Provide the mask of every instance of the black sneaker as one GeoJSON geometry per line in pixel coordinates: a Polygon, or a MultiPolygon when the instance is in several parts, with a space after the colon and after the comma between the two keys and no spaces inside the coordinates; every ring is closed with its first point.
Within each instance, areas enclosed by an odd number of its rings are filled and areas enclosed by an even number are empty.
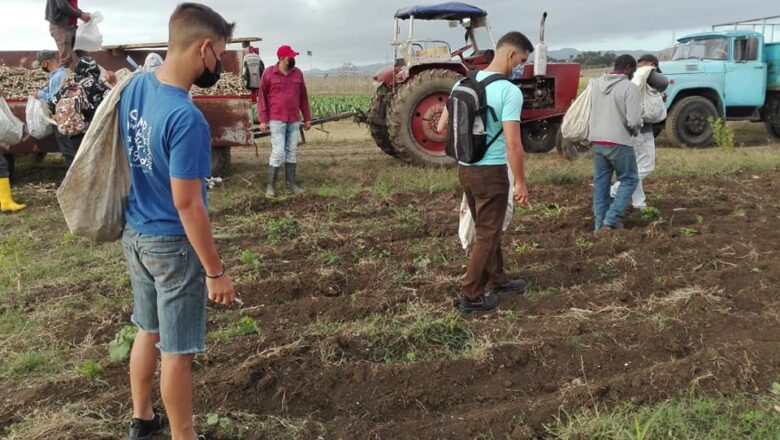
{"type": "Polygon", "coordinates": [[[497,306],[499,301],[497,296],[493,292],[489,292],[479,298],[474,300],[470,300],[465,298],[461,298],[458,308],[463,313],[467,313],[488,311],[493,309],[497,306]]]}
{"type": "Polygon", "coordinates": [[[155,436],[161,434],[167,425],[167,421],[159,415],[155,414],[153,420],[144,420],[136,418],[131,419],[129,429],[128,440],[150,440],[155,436]]]}
{"type": "Polygon", "coordinates": [[[491,292],[497,294],[524,294],[526,290],[527,286],[527,282],[521,278],[516,280],[510,280],[506,285],[494,288],[489,290],[491,292]]]}

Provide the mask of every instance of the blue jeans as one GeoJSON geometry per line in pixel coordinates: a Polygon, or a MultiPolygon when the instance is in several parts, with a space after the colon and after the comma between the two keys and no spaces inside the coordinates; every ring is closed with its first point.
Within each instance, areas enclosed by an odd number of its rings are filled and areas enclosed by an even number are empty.
{"type": "Polygon", "coordinates": [[[205,272],[196,253],[185,236],[158,236],[139,233],[127,225],[122,238],[123,249],[128,265],[133,293],[133,312],[131,320],[141,331],[159,334],[160,340],[157,346],[162,353],[178,355],[198,353],[205,350],[207,291],[205,281],[205,272]]]}
{"type": "Polygon", "coordinates": [[[269,121],[269,127],[272,139],[272,150],[269,161],[270,167],[280,167],[285,163],[297,163],[296,153],[297,151],[300,122],[269,121]]]}
{"type": "Polygon", "coordinates": [[[639,182],[637,163],[634,148],[626,145],[612,146],[604,146],[594,143],[592,149],[594,161],[593,183],[594,187],[593,206],[595,228],[596,232],[604,226],[613,228],[617,226],[622,218],[626,209],[639,182]],[[617,180],[621,182],[613,201],[610,196],[610,188],[613,174],[617,174],[617,180]]]}

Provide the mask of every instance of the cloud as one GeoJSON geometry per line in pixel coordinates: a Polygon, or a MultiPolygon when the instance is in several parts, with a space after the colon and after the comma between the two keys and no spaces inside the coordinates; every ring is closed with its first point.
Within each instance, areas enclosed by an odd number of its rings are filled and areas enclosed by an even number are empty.
{"type": "MultiPolygon", "coordinates": [[[[707,30],[711,24],[738,19],[745,19],[776,14],[774,3],[768,0],[713,3],[709,0],[658,0],[654,1],[618,0],[552,0],[545,2],[527,2],[516,0],[493,0],[472,2],[487,10],[496,38],[509,30],[520,30],[537,41],[539,20],[543,11],[550,12],[545,36],[551,48],[574,47],[581,49],[661,49],[671,45],[673,31],[679,36],[690,31],[707,30]]],[[[266,61],[273,61],[276,48],[283,44],[291,44],[298,52],[312,51],[314,66],[329,67],[348,62],[361,63],[384,62],[390,52],[394,13],[397,9],[417,3],[436,3],[422,0],[286,0],[275,3],[239,0],[206,0],[209,4],[229,20],[237,22],[237,36],[262,36],[261,53],[266,61]]],[[[101,27],[106,44],[165,41],[167,37],[167,19],[178,0],[134,0],[126,3],[113,0],[80,0],[81,8],[88,11],[100,10],[107,19],[101,27]]],[[[4,15],[19,18],[5,23],[0,27],[0,50],[53,47],[44,16],[44,2],[40,0],[3,0],[4,15]]],[[[462,32],[448,28],[446,23],[435,22],[420,25],[417,29],[421,36],[446,39],[455,47],[462,43],[462,32]]]]}

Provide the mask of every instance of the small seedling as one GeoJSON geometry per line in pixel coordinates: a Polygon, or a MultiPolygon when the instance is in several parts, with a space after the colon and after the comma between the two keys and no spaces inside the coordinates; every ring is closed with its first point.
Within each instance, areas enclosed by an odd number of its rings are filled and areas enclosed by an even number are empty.
{"type": "Polygon", "coordinates": [[[85,361],[79,366],[78,371],[81,375],[87,378],[92,379],[100,375],[103,370],[101,365],[95,361],[89,360],[85,361]]]}
{"type": "Polygon", "coordinates": [[[248,250],[244,250],[241,254],[240,259],[241,263],[245,265],[253,265],[257,262],[257,258],[252,251],[248,250]]]}
{"type": "Polygon", "coordinates": [[[242,316],[238,323],[223,330],[217,331],[209,335],[210,337],[223,340],[227,340],[236,337],[250,335],[259,333],[259,328],[255,319],[249,316],[242,316]]]}
{"type": "Polygon", "coordinates": [[[114,363],[118,363],[124,361],[129,355],[133,343],[138,330],[137,327],[128,325],[121,328],[113,340],[109,344],[108,348],[111,362],[114,363]]]}
{"type": "Polygon", "coordinates": [[[218,427],[224,429],[226,429],[231,426],[232,422],[230,418],[226,416],[222,416],[217,413],[208,413],[206,421],[207,425],[213,427],[218,427]]]}
{"type": "Polygon", "coordinates": [[[642,220],[647,221],[653,221],[659,219],[661,215],[661,211],[654,207],[646,207],[641,209],[641,216],[642,220]]]}
{"type": "Polygon", "coordinates": [[[576,246],[580,249],[585,250],[591,248],[593,245],[593,243],[583,238],[578,238],[576,241],[576,246]]]}
{"type": "Polygon", "coordinates": [[[521,255],[528,251],[528,245],[524,243],[520,243],[522,244],[518,244],[515,248],[515,253],[518,253],[516,254],[521,255]]]}
{"type": "Polygon", "coordinates": [[[325,251],[318,254],[314,259],[321,264],[332,267],[338,267],[342,265],[342,260],[340,256],[336,252],[330,251],[325,251]]]}
{"type": "Polygon", "coordinates": [[[753,267],[751,270],[752,273],[760,273],[761,271],[761,269],[757,267],[753,267]]]}
{"type": "Polygon", "coordinates": [[[683,237],[692,237],[698,234],[697,230],[693,228],[680,228],[680,232],[683,237]]]}
{"type": "Polygon", "coordinates": [[[695,217],[696,223],[699,224],[703,224],[704,220],[704,217],[702,215],[698,214],[695,217]]]}

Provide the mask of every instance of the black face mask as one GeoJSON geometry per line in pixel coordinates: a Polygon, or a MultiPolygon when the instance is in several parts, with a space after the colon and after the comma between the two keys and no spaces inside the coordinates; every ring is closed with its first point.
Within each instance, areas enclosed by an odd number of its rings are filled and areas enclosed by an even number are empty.
{"type": "Polygon", "coordinates": [[[209,47],[216,60],[216,64],[214,72],[210,71],[205,63],[205,59],[201,61],[203,61],[204,68],[204,72],[194,81],[194,85],[201,88],[210,88],[214,86],[219,80],[221,76],[222,70],[222,66],[221,62],[214,51],[212,46],[210,44],[209,47]]]}
{"type": "Polygon", "coordinates": [[[295,58],[289,58],[288,61],[287,66],[290,70],[294,68],[295,68],[296,65],[295,58]]]}

